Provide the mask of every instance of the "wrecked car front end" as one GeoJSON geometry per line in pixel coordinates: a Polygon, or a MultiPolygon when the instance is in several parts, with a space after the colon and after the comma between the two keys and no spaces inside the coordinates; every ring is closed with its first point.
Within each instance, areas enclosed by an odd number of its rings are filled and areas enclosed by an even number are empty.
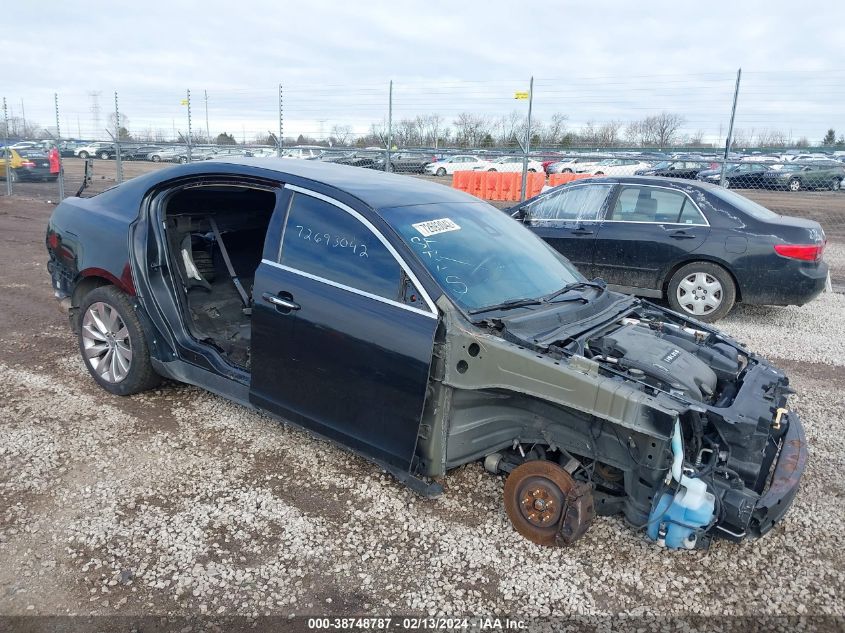
{"type": "Polygon", "coordinates": [[[796,495],[808,454],[801,420],[785,406],[791,390],[786,375],[720,332],[652,304],[606,291],[592,290],[595,296],[564,317],[553,307],[469,321],[443,302],[445,319],[436,350],[432,381],[435,398],[431,400],[420,446],[421,466],[432,475],[473,459],[483,459],[488,471],[511,475],[526,463],[552,461],[569,475],[557,496],[553,484],[546,491],[536,483],[543,479],[536,464],[510,502],[509,515],[522,535],[545,544],[565,544],[584,533],[594,512],[601,515],[623,513],[629,523],[644,530],[652,540],[671,548],[705,548],[714,535],[733,540],[764,535],[784,516],[796,495]],[[546,522],[555,521],[554,539],[546,522]]]}

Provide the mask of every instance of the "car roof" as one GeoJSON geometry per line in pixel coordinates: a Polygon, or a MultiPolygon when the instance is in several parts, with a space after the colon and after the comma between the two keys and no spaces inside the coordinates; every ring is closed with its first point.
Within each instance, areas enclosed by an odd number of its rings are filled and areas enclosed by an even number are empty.
{"type": "Polygon", "coordinates": [[[266,171],[312,180],[345,192],[357,198],[375,210],[392,207],[425,204],[464,202],[482,202],[479,198],[444,185],[417,178],[357,167],[324,162],[276,158],[231,157],[202,162],[207,166],[218,163],[247,166],[266,171]]]}

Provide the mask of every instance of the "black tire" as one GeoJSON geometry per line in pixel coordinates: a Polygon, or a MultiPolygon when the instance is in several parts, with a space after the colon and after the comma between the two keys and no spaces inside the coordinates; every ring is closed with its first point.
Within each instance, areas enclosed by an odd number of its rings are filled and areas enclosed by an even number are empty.
{"type": "Polygon", "coordinates": [[[727,178],[722,181],[722,186],[727,189],[729,189],[731,185],[731,183],[730,179],[727,178]]]}
{"type": "Polygon", "coordinates": [[[787,188],[789,191],[796,192],[800,191],[802,188],[802,184],[800,179],[794,178],[789,181],[787,188]]]}
{"type": "Polygon", "coordinates": [[[153,162],[157,163],[161,161],[161,157],[160,156],[156,154],[151,157],[152,162],[153,162]]]}
{"type": "Polygon", "coordinates": [[[830,189],[833,191],[837,191],[841,188],[842,184],[842,180],[838,178],[834,178],[830,185],[830,189]]]}
{"type": "Polygon", "coordinates": [[[572,173],[573,170],[570,168],[563,168],[560,173],[572,173]]]}
{"type": "Polygon", "coordinates": [[[531,173],[536,173],[536,169],[532,168],[529,168],[527,171],[531,173]]]}
{"type": "Polygon", "coordinates": [[[89,158],[89,153],[86,151],[81,151],[78,155],[78,157],[82,159],[86,159],[89,158]]]}
{"type": "Polygon", "coordinates": [[[16,169],[11,169],[11,173],[10,178],[11,182],[14,183],[20,182],[20,177],[16,169]]]}
{"type": "Polygon", "coordinates": [[[184,164],[188,163],[188,158],[185,156],[183,156],[179,158],[179,162],[180,164],[184,164]]]}
{"type": "Polygon", "coordinates": [[[99,154],[100,159],[103,160],[107,160],[110,158],[109,153],[104,151],[99,154]]]}
{"type": "MultiPolygon", "coordinates": [[[[736,287],[732,276],[722,267],[714,263],[701,261],[687,264],[683,266],[672,275],[667,286],[667,301],[673,310],[691,318],[706,322],[714,322],[726,316],[734,306],[736,299],[736,287]],[[703,275],[707,278],[715,279],[720,286],[719,295],[719,303],[712,310],[698,313],[686,306],[695,305],[698,299],[693,299],[691,304],[684,303],[679,295],[679,288],[682,282],[695,277],[697,275],[703,275]]],[[[702,301],[707,299],[706,295],[702,301]]]]}
{"type": "Polygon", "coordinates": [[[441,167],[442,168],[438,168],[436,172],[436,175],[441,177],[445,176],[447,172],[446,172],[445,168],[441,167]]]}
{"type": "Polygon", "coordinates": [[[593,174],[596,176],[603,176],[604,174],[605,173],[600,171],[593,174]]]}
{"type": "Polygon", "coordinates": [[[494,168],[490,168],[489,170],[488,168],[488,172],[494,172],[498,171],[494,168]]]}
{"type": "Polygon", "coordinates": [[[93,290],[84,297],[81,303],[79,313],[79,326],[78,344],[84,364],[95,381],[104,389],[115,395],[126,396],[151,389],[160,383],[161,377],[155,373],[151,363],[149,345],[135,308],[128,296],[113,286],[103,286],[93,290]],[[104,304],[116,312],[127,331],[131,357],[128,370],[123,378],[118,381],[107,380],[97,372],[86,354],[86,344],[90,344],[90,338],[86,341],[85,317],[91,307],[98,303],[104,304]]]}

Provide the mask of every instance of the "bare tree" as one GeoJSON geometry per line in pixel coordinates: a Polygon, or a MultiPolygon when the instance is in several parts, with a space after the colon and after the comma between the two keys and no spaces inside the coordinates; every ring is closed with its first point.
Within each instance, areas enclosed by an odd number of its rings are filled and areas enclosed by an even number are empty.
{"type": "Polygon", "coordinates": [[[558,145],[562,143],[566,132],[566,124],[568,117],[562,113],[554,113],[549,122],[545,127],[545,132],[542,138],[542,142],[549,145],[558,145]]]}
{"type": "Polygon", "coordinates": [[[685,122],[685,117],[679,114],[663,112],[659,114],[647,117],[639,121],[635,121],[629,124],[626,129],[626,135],[629,141],[642,146],[668,147],[674,144],[681,128],[685,122]]]}
{"type": "Polygon", "coordinates": [[[456,129],[456,140],[458,144],[464,147],[472,147],[480,145],[481,140],[491,134],[493,128],[488,119],[482,116],[467,112],[463,112],[458,115],[453,123],[456,129]]]}
{"type": "Polygon", "coordinates": [[[334,145],[347,146],[352,136],[352,128],[348,125],[336,125],[338,124],[332,126],[330,134],[330,141],[334,145]]]}

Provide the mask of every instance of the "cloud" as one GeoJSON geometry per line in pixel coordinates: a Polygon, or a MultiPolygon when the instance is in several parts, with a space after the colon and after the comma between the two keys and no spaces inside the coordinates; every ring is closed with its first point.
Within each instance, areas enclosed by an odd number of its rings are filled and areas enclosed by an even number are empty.
{"type": "Polygon", "coordinates": [[[845,21],[845,5],[833,2],[822,11],[796,10],[794,2],[692,3],[565,2],[517,3],[512,0],[342,3],[272,2],[165,2],[154,0],[142,4],[86,3],[13,3],[5,9],[0,45],[7,53],[0,61],[1,90],[17,115],[24,100],[27,117],[48,126],[53,119],[53,92],[58,93],[64,127],[95,135],[89,91],[100,91],[100,109],[111,111],[115,89],[133,126],[185,128],[187,111],[178,103],[192,87],[196,110],[204,120],[203,90],[208,90],[210,128],[252,134],[277,127],[277,84],[283,83],[289,132],[319,133],[337,122],[362,131],[387,115],[387,81],[394,80],[394,109],[397,117],[439,111],[448,121],[464,110],[497,117],[525,105],[512,99],[513,91],[526,89],[530,75],[536,76],[535,111],[540,120],[562,111],[576,128],[589,122],[630,121],[665,109],[685,115],[687,129],[717,136],[727,123],[737,67],[745,68],[736,125],[746,128],[775,128],[814,138],[831,126],[845,129],[845,71],[840,33],[845,21]]]}

